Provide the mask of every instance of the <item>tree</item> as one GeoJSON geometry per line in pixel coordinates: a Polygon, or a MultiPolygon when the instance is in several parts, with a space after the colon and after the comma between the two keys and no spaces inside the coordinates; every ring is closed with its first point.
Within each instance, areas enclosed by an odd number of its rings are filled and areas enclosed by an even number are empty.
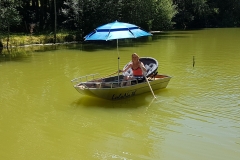
{"type": "Polygon", "coordinates": [[[18,25],[20,23],[21,19],[20,15],[19,14],[19,10],[18,12],[17,7],[20,7],[19,2],[20,1],[14,0],[1,0],[0,3],[0,25],[2,29],[7,29],[7,48],[8,48],[10,33],[10,27],[14,25],[18,25]]]}
{"type": "Polygon", "coordinates": [[[153,6],[152,4],[153,0],[130,0],[132,1],[126,0],[122,0],[122,9],[121,7],[122,13],[122,19],[126,22],[132,23],[140,26],[144,28],[145,29],[149,29],[152,27],[149,27],[149,21],[153,19],[153,6]]]}
{"type": "Polygon", "coordinates": [[[62,17],[62,22],[64,25],[64,26],[69,28],[70,29],[75,29],[81,27],[81,23],[83,15],[83,0],[66,0],[62,9],[61,10],[61,14],[63,15],[64,19],[62,17]]]}
{"type": "Polygon", "coordinates": [[[217,0],[219,1],[215,2],[216,6],[217,9],[218,7],[218,12],[219,10],[217,17],[219,24],[219,26],[224,27],[239,27],[240,25],[240,4],[239,0],[230,0],[226,1],[222,0],[217,0]]]}
{"type": "Polygon", "coordinates": [[[172,21],[173,17],[175,16],[177,12],[176,7],[177,6],[173,4],[171,0],[156,0],[155,2],[154,0],[154,4],[153,21],[153,29],[156,30],[167,29],[171,28],[173,24],[172,21]]]}
{"type": "Polygon", "coordinates": [[[174,2],[177,6],[178,13],[175,18],[174,20],[176,21],[176,27],[179,28],[193,28],[207,27],[205,26],[210,23],[208,21],[210,13],[210,11],[209,4],[208,6],[207,0],[173,0],[174,2]]]}

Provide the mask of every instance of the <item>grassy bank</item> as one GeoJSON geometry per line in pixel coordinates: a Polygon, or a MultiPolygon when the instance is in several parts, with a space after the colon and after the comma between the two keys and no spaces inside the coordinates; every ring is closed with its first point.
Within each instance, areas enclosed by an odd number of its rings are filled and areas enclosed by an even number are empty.
{"type": "MultiPolygon", "coordinates": [[[[14,33],[16,34],[11,34],[9,40],[9,47],[12,47],[28,45],[35,44],[46,44],[53,43],[54,41],[54,35],[53,33],[47,34],[31,34],[33,35],[20,33],[14,33]]],[[[57,33],[56,38],[56,43],[61,43],[77,41],[81,41],[81,40],[80,36],[75,36],[78,34],[74,33],[60,32],[62,33],[57,33]]],[[[5,48],[7,45],[7,35],[5,34],[1,34],[0,37],[1,35],[0,39],[3,47],[5,48]]],[[[0,45],[1,47],[1,43],[0,45]]]]}

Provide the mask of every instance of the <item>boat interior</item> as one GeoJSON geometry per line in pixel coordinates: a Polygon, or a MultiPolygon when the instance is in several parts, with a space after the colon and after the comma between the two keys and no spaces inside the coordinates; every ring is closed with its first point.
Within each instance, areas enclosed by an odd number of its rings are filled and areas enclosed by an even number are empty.
{"type": "MultiPolygon", "coordinates": [[[[136,79],[131,80],[127,81],[125,81],[123,80],[124,76],[123,75],[119,75],[119,79],[118,81],[118,76],[114,76],[105,78],[94,78],[90,79],[91,76],[93,76],[93,74],[89,75],[88,75],[80,77],[76,79],[75,78],[75,86],[79,87],[80,89],[93,88],[116,88],[130,86],[134,85],[139,84],[138,80],[136,79]]],[[[160,75],[156,73],[147,77],[148,81],[152,81],[165,78],[169,76],[165,75],[160,75]]],[[[139,83],[147,82],[146,81],[146,80],[142,82],[139,83]]],[[[72,81],[73,82],[74,84],[74,81],[72,81]]],[[[96,75],[95,73],[94,75],[96,75]]]]}
{"type": "MultiPolygon", "coordinates": [[[[73,85],[81,88],[81,89],[90,88],[115,88],[129,86],[135,85],[141,83],[146,82],[146,79],[141,81],[139,81],[136,79],[126,81],[124,80],[124,76],[131,76],[132,74],[132,70],[131,68],[127,70],[127,71],[120,75],[108,77],[100,77],[99,74],[92,74],[73,79],[72,81],[73,85]]],[[[147,81],[151,81],[161,78],[169,77],[165,75],[158,75],[157,68],[158,70],[158,62],[156,59],[149,57],[143,57],[139,59],[144,65],[147,71],[145,74],[145,77],[149,80],[147,81]]],[[[124,69],[128,66],[131,61],[125,65],[123,69],[124,69]]]]}

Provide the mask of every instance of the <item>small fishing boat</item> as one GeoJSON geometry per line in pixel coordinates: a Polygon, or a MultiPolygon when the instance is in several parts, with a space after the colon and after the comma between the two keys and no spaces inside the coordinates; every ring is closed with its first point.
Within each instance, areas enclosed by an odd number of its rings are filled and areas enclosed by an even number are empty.
{"type": "MultiPolygon", "coordinates": [[[[140,94],[160,89],[166,88],[171,78],[171,76],[160,74],[159,75],[157,71],[158,67],[158,61],[155,59],[151,57],[141,57],[139,60],[142,62],[147,70],[146,75],[145,73],[146,80],[142,82],[138,82],[137,80],[125,81],[124,80],[124,76],[128,76],[132,75],[132,70],[130,69],[125,72],[121,75],[110,76],[102,77],[97,73],[95,74],[91,74],[79,77],[72,80],[70,81],[72,82],[75,89],[82,94],[85,95],[101,98],[111,100],[117,100],[131,97],[140,94]],[[130,85],[125,85],[125,84],[129,84],[130,85]]],[[[127,67],[130,62],[129,63],[125,65],[123,69],[127,67]]]]}

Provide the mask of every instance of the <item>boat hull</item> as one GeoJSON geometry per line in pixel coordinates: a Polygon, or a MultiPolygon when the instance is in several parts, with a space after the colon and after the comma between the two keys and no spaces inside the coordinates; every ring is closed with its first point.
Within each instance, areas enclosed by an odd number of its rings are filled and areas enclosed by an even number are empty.
{"type": "MultiPolygon", "coordinates": [[[[97,87],[85,87],[84,85],[78,84],[74,85],[74,88],[81,94],[104,99],[113,100],[117,100],[132,97],[143,93],[150,92],[151,91],[147,82],[144,82],[140,83],[128,86],[121,86],[112,88],[104,88],[96,86],[97,87]]],[[[155,77],[149,80],[150,85],[153,90],[157,90],[161,89],[166,88],[171,78],[170,76],[164,75],[155,75],[155,77]]],[[[96,85],[99,85],[101,83],[96,83],[96,85]]]]}

